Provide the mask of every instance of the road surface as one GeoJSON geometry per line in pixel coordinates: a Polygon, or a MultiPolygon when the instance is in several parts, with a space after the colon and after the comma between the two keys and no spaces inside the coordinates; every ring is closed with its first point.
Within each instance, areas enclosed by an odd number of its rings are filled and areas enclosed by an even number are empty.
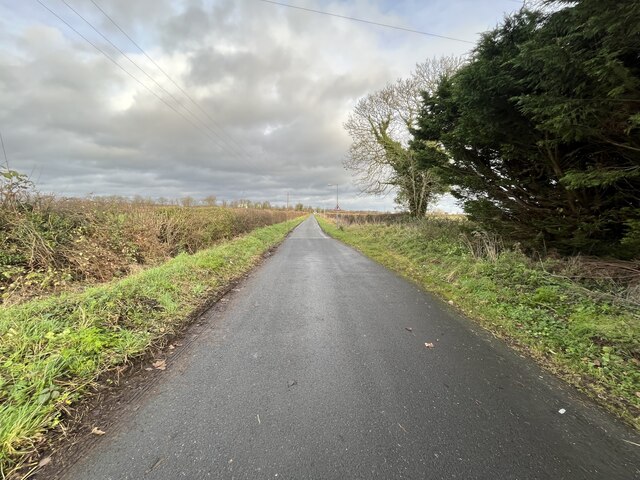
{"type": "Polygon", "coordinates": [[[638,435],[547,374],[435,298],[325,234],[312,216],[297,228],[277,251],[232,295],[224,312],[212,312],[206,321],[206,331],[164,372],[160,380],[131,411],[67,472],[65,478],[74,480],[125,479],[377,479],[640,479],[640,444],[638,435]]]}

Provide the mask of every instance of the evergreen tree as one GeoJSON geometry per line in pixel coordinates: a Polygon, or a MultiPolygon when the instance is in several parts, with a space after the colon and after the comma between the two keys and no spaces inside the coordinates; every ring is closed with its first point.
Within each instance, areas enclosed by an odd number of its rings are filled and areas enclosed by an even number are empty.
{"type": "MultiPolygon", "coordinates": [[[[632,1],[604,2],[597,0],[583,0],[552,11],[522,11],[506,19],[502,25],[483,36],[469,63],[452,76],[443,78],[436,92],[426,93],[412,145],[425,168],[437,166],[468,213],[482,225],[530,245],[547,245],[568,253],[581,252],[632,257],[640,252],[640,3],[632,1]],[[444,147],[446,155],[437,150],[444,147]]],[[[561,2],[547,2],[558,8],[561,2]]]]}

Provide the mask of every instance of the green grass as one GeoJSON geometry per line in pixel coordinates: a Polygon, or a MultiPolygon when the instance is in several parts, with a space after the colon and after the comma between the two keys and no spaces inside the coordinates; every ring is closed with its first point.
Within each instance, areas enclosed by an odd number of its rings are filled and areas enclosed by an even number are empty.
{"type": "Polygon", "coordinates": [[[462,236],[464,229],[459,221],[436,219],[397,225],[366,224],[336,227],[333,223],[319,217],[322,228],[330,235],[356,248],[373,259],[455,304],[461,310],[493,333],[508,340],[515,347],[530,354],[544,366],[592,396],[600,403],[640,429],[640,309],[635,305],[599,292],[590,291],[570,279],[548,273],[542,264],[537,264],[518,251],[505,250],[495,255],[475,256],[462,236]]]}
{"type": "Polygon", "coordinates": [[[46,430],[57,425],[66,406],[78,401],[89,386],[102,374],[162,344],[165,338],[181,330],[190,316],[205,304],[207,299],[254,266],[264,252],[282,240],[291,229],[301,222],[301,218],[258,229],[247,235],[194,254],[181,254],[164,264],[116,282],[89,289],[81,293],[56,296],[0,309],[0,466],[5,475],[12,470],[24,456],[32,451],[46,430]]]}

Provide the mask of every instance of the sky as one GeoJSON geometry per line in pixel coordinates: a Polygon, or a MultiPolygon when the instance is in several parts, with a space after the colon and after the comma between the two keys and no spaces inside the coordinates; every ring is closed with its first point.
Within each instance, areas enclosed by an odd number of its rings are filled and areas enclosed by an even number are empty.
{"type": "MultiPolygon", "coordinates": [[[[352,142],[342,126],[358,99],[411,72],[415,64],[435,56],[468,54],[472,44],[361,23],[253,0],[0,0],[0,128],[10,168],[29,174],[40,191],[64,196],[111,195],[175,198],[216,196],[220,200],[248,199],[282,205],[289,195],[290,202],[333,209],[337,183],[341,208],[394,211],[393,193],[384,197],[361,195],[352,174],[341,165],[352,142]],[[143,49],[144,54],[99,10],[98,6],[143,49]]],[[[288,4],[475,42],[480,33],[494,27],[507,14],[521,7],[517,0],[334,0],[281,0],[288,4]]],[[[455,201],[445,196],[435,208],[456,212],[455,201]]]]}

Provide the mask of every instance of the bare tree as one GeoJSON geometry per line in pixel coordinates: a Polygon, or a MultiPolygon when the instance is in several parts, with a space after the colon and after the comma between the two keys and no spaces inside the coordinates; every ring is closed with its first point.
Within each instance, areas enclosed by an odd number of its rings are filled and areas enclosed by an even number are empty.
{"type": "Polygon", "coordinates": [[[196,203],[195,199],[194,198],[190,196],[187,196],[180,199],[180,204],[184,207],[193,207],[196,203]]]}
{"type": "Polygon", "coordinates": [[[216,206],[217,200],[216,196],[214,195],[209,195],[203,199],[204,204],[208,206],[216,206]]]}
{"type": "Polygon", "coordinates": [[[411,214],[417,216],[424,215],[429,202],[438,194],[443,192],[443,187],[434,173],[419,167],[416,159],[409,147],[411,136],[411,129],[415,126],[421,105],[421,93],[435,90],[441,77],[452,74],[463,64],[464,60],[459,57],[443,57],[430,59],[416,65],[416,68],[407,79],[400,79],[359,100],[344,126],[354,141],[344,162],[345,167],[355,172],[362,191],[366,193],[381,195],[395,189],[397,193],[396,201],[409,209],[411,214]]]}

